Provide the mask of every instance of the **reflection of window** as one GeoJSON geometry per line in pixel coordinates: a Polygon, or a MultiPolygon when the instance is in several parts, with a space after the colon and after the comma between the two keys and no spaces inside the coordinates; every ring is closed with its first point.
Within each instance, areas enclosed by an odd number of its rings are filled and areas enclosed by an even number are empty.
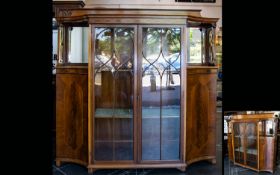
{"type": "Polygon", "coordinates": [[[190,53],[189,59],[191,59],[187,62],[192,63],[201,63],[202,59],[202,34],[199,28],[190,28],[190,34],[189,32],[190,38],[189,42],[190,51],[189,49],[190,53]]]}

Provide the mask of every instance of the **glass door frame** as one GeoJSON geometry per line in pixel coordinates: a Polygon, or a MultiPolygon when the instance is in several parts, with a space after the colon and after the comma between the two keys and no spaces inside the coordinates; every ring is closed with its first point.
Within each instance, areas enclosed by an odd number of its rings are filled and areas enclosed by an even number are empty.
{"type": "Polygon", "coordinates": [[[232,125],[232,140],[233,154],[233,160],[234,164],[249,168],[255,170],[259,170],[260,161],[260,157],[259,134],[259,120],[256,120],[244,119],[239,121],[235,120],[231,121],[232,125]],[[254,123],[256,126],[257,136],[256,141],[257,139],[257,168],[255,168],[251,166],[247,165],[247,154],[246,156],[247,150],[247,136],[248,134],[246,132],[248,123],[254,123]],[[240,123],[244,123],[245,127],[243,142],[244,145],[242,145],[244,149],[243,152],[244,163],[243,164],[236,162],[235,158],[235,154],[234,145],[235,144],[234,140],[235,134],[234,127],[233,125],[236,124],[240,125],[240,123]]]}
{"type": "Polygon", "coordinates": [[[96,165],[107,164],[117,164],[121,163],[128,164],[157,164],[168,163],[172,164],[181,163],[185,163],[186,158],[185,153],[186,137],[185,139],[186,131],[187,91],[186,93],[187,87],[187,42],[188,32],[186,24],[164,25],[160,24],[156,25],[144,24],[120,24],[116,25],[112,24],[105,24],[89,24],[88,51],[88,76],[89,80],[88,87],[88,115],[89,119],[88,124],[88,128],[89,132],[88,137],[88,143],[89,153],[88,155],[89,165],[96,164],[96,165]],[[134,86],[133,93],[134,97],[133,102],[134,103],[133,110],[133,160],[129,161],[120,160],[110,161],[98,161],[94,160],[94,140],[95,142],[94,133],[94,119],[95,107],[93,106],[95,103],[95,90],[94,85],[95,81],[94,76],[95,45],[95,29],[100,27],[126,27],[134,29],[134,78],[134,86]],[[142,156],[141,150],[142,144],[141,137],[142,139],[142,132],[141,99],[141,77],[142,70],[141,72],[142,44],[142,27],[169,28],[181,28],[181,81],[180,79],[181,87],[181,96],[180,103],[181,101],[180,118],[180,131],[179,160],[173,161],[168,160],[148,161],[147,160],[143,161],[142,156]]]}
{"type": "Polygon", "coordinates": [[[107,164],[105,163],[112,164],[119,164],[120,162],[128,164],[132,164],[136,163],[136,159],[137,155],[136,152],[137,144],[137,135],[136,137],[137,130],[136,132],[137,126],[136,120],[138,117],[138,115],[136,111],[138,105],[137,104],[137,31],[137,26],[135,25],[127,25],[129,24],[124,25],[98,24],[91,24],[89,28],[90,32],[89,43],[89,67],[88,71],[89,79],[89,105],[93,105],[89,107],[89,154],[89,163],[92,164],[107,164]],[[94,151],[95,146],[94,143],[95,139],[94,134],[95,118],[94,113],[95,115],[95,90],[94,86],[95,80],[94,74],[95,70],[94,71],[95,53],[95,28],[133,28],[134,32],[134,55],[133,62],[134,60],[133,75],[133,97],[133,133],[133,159],[131,160],[118,160],[102,161],[98,161],[94,159],[94,151]]]}
{"type": "Polygon", "coordinates": [[[180,163],[185,162],[185,135],[186,129],[185,125],[186,121],[186,108],[187,104],[186,99],[186,94],[187,66],[187,39],[188,33],[186,25],[160,25],[162,24],[156,25],[143,24],[138,26],[138,34],[137,41],[138,39],[137,50],[137,61],[138,68],[137,72],[138,74],[137,78],[138,78],[137,84],[138,90],[137,88],[138,95],[137,93],[138,105],[137,112],[139,115],[137,119],[138,126],[137,135],[138,141],[137,145],[138,151],[137,162],[142,164],[146,164],[169,163],[180,163]],[[142,49],[143,47],[142,42],[143,32],[143,28],[180,28],[181,30],[181,71],[180,84],[181,88],[180,92],[181,96],[180,102],[181,106],[180,113],[180,129],[179,134],[180,134],[179,156],[179,160],[142,160],[142,75],[142,49]]]}

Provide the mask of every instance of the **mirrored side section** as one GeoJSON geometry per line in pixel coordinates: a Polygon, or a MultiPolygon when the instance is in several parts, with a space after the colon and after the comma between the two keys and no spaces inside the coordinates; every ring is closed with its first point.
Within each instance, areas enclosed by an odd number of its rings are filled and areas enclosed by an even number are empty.
{"type": "Polygon", "coordinates": [[[188,49],[187,58],[187,64],[192,65],[215,66],[217,64],[216,57],[216,45],[215,40],[216,36],[215,31],[216,25],[216,21],[219,19],[213,18],[212,18],[189,17],[187,21],[188,32],[187,41],[187,51],[188,49]]]}
{"type": "Polygon", "coordinates": [[[202,61],[204,57],[204,52],[201,51],[204,49],[204,45],[202,45],[206,42],[203,42],[204,38],[204,36],[200,28],[194,27],[190,28],[189,29],[189,56],[187,62],[193,64],[202,64],[202,61]]]}
{"type": "Polygon", "coordinates": [[[53,18],[52,21],[52,71],[54,76],[56,73],[56,68],[55,70],[57,63],[58,47],[58,29],[57,22],[55,18],[53,18]]]}
{"type": "Polygon", "coordinates": [[[88,63],[88,33],[89,27],[85,25],[79,26],[80,25],[62,24],[59,26],[58,35],[59,35],[58,40],[59,55],[58,56],[58,64],[65,64],[88,63]]]}

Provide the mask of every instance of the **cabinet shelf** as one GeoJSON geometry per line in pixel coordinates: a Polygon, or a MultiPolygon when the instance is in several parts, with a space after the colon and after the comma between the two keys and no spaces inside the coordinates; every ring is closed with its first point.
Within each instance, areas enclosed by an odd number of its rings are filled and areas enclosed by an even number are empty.
{"type": "Polygon", "coordinates": [[[257,136],[246,136],[236,135],[233,137],[238,138],[245,138],[246,137],[248,139],[257,139],[257,136]]]}
{"type": "Polygon", "coordinates": [[[133,140],[95,140],[96,144],[98,142],[133,142],[133,140]]]}
{"type": "MultiPolygon", "coordinates": [[[[249,154],[258,155],[258,153],[257,149],[254,149],[246,148],[246,152],[245,153],[249,154]]],[[[238,148],[235,148],[235,151],[244,153],[244,148],[242,147],[238,148]]]]}
{"type": "MultiPolygon", "coordinates": [[[[99,108],[95,109],[95,118],[133,118],[133,110],[131,109],[125,109],[117,108],[119,109],[105,108],[99,108]]],[[[176,106],[174,107],[162,107],[162,118],[179,118],[180,116],[180,107],[176,106]]],[[[143,108],[142,109],[142,117],[143,119],[150,118],[160,118],[160,109],[161,108],[157,107],[148,108],[150,107],[145,107],[143,108]]]]}

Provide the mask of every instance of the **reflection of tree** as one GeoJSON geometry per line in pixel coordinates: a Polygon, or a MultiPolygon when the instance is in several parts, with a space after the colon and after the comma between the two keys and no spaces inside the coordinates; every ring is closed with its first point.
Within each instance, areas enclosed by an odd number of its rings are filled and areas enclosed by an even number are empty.
{"type": "Polygon", "coordinates": [[[127,28],[113,28],[115,29],[108,28],[104,29],[106,30],[101,31],[97,38],[96,43],[96,49],[97,55],[105,55],[109,57],[111,57],[113,52],[117,52],[117,56],[119,57],[123,55],[130,56],[133,54],[133,47],[130,46],[133,45],[133,29],[127,28]]]}
{"type": "Polygon", "coordinates": [[[111,30],[107,28],[108,29],[106,29],[102,31],[97,35],[96,44],[95,49],[96,47],[96,55],[105,55],[109,57],[110,57],[112,52],[111,43],[111,30]]]}
{"type": "Polygon", "coordinates": [[[166,33],[167,43],[168,47],[169,45],[169,53],[176,53],[180,52],[180,30],[176,29],[169,30],[165,29],[168,30],[164,33],[166,33]]]}
{"type": "MultiPolygon", "coordinates": [[[[131,69],[132,67],[133,62],[134,44],[133,38],[134,36],[134,32],[132,28],[98,28],[97,30],[95,50],[96,50],[96,55],[101,55],[108,59],[106,60],[112,60],[109,62],[101,62],[107,64],[104,66],[108,66],[110,63],[110,67],[112,67],[116,70],[122,68],[127,68],[131,69]]],[[[99,58],[100,56],[96,58],[100,61],[101,61],[99,58]]]]}
{"type": "Polygon", "coordinates": [[[201,33],[199,29],[197,28],[190,28],[189,33],[190,37],[188,38],[190,38],[189,43],[190,41],[190,56],[192,56],[192,58],[197,57],[197,59],[200,59],[201,57],[201,33]]]}
{"type": "Polygon", "coordinates": [[[173,29],[165,28],[167,29],[149,28],[145,28],[144,30],[143,28],[144,41],[145,45],[144,43],[143,49],[146,53],[143,54],[147,55],[151,55],[157,53],[159,53],[159,50],[162,49],[162,52],[167,56],[171,54],[180,52],[180,29],[175,28],[173,29]],[[160,48],[160,45],[161,46],[163,47],[160,48]],[[161,42],[162,44],[162,45],[160,44],[161,42]]]}

